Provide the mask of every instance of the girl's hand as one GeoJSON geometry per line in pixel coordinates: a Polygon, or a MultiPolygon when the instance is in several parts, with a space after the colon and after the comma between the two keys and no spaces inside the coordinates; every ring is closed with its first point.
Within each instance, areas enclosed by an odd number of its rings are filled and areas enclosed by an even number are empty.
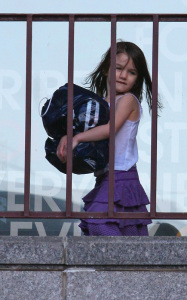
{"type": "Polygon", "coordinates": [[[59,158],[62,163],[65,163],[66,162],[67,152],[67,135],[63,136],[60,140],[60,141],[58,145],[56,154],[58,158],[59,158]]]}
{"type": "MultiPolygon", "coordinates": [[[[66,163],[67,159],[67,135],[61,138],[57,148],[57,152],[56,153],[58,158],[60,159],[62,163],[66,163]]],[[[77,146],[79,142],[78,141],[78,140],[77,136],[74,136],[72,140],[72,150],[77,146]]]]}

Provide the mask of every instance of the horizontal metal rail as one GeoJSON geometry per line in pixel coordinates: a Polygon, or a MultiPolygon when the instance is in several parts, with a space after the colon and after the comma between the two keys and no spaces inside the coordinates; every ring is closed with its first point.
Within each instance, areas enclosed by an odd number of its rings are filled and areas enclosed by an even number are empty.
{"type": "MultiPolygon", "coordinates": [[[[153,19],[154,14],[115,14],[117,22],[133,22],[139,21],[142,22],[151,22],[153,19]]],[[[92,22],[110,22],[111,20],[111,14],[73,14],[76,22],[87,22],[85,21],[92,22]]],[[[72,14],[32,14],[33,22],[38,21],[38,22],[47,21],[65,21],[69,22],[69,18],[72,14]]],[[[157,14],[159,18],[159,22],[186,22],[187,20],[187,14],[157,14]]],[[[27,21],[27,18],[28,14],[9,14],[3,13],[5,14],[0,14],[0,21],[27,21]]]]}
{"type": "MultiPolygon", "coordinates": [[[[54,219],[79,219],[77,218],[91,219],[95,218],[96,219],[108,219],[108,213],[97,213],[73,212],[72,211],[71,216],[66,216],[66,212],[36,212],[30,211],[29,217],[25,217],[29,219],[39,218],[43,219],[47,218],[54,219]]],[[[169,220],[176,219],[180,219],[182,220],[187,219],[187,213],[177,212],[179,213],[163,212],[158,212],[154,215],[156,216],[151,217],[150,213],[140,212],[142,213],[130,212],[124,212],[126,213],[119,212],[117,213],[115,212],[112,217],[114,219],[125,219],[123,218],[130,219],[165,219],[169,220]]],[[[15,212],[9,211],[7,212],[0,212],[0,218],[25,218],[24,213],[25,212],[15,212]]]]}

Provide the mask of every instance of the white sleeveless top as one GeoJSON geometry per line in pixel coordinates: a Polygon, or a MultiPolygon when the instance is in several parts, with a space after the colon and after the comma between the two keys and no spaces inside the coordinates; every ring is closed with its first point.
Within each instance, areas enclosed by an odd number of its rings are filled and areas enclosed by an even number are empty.
{"type": "MultiPolygon", "coordinates": [[[[134,121],[126,120],[115,136],[115,159],[114,170],[116,170],[127,171],[137,163],[138,159],[138,153],[137,142],[136,138],[138,130],[138,127],[142,113],[142,108],[140,103],[138,99],[135,95],[130,93],[126,93],[126,94],[120,96],[116,98],[116,104],[119,99],[125,95],[130,94],[136,99],[139,105],[140,112],[139,117],[136,121],[134,121]]],[[[106,170],[95,172],[95,176],[97,176],[109,170],[109,163],[105,169],[106,170]]],[[[110,102],[109,105],[110,107],[110,102]]]]}
{"type": "MultiPolygon", "coordinates": [[[[138,127],[142,113],[142,108],[140,103],[136,96],[130,93],[126,93],[127,96],[127,94],[131,94],[137,101],[138,102],[140,111],[139,118],[135,121],[126,120],[115,136],[115,163],[114,170],[122,170],[127,171],[137,163],[138,159],[138,153],[137,142],[136,138],[138,130],[138,127]]],[[[125,95],[123,95],[116,98],[116,103],[120,98],[125,95]]]]}

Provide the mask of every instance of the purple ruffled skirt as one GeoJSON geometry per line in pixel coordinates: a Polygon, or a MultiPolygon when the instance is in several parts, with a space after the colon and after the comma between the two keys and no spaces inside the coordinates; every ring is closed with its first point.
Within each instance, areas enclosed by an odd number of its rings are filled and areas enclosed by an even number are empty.
{"type": "MultiPolygon", "coordinates": [[[[119,212],[147,212],[146,206],[149,202],[148,198],[141,184],[140,183],[136,167],[132,167],[129,171],[115,171],[114,204],[114,211],[119,212]]],[[[79,226],[85,235],[104,236],[144,236],[148,235],[147,225],[151,223],[151,220],[145,219],[82,219],[79,226]]],[[[105,174],[101,175],[96,178],[96,183],[94,189],[89,192],[83,199],[84,203],[84,210],[87,212],[108,212],[108,200],[109,178],[109,174],[107,171],[105,174]]]]}

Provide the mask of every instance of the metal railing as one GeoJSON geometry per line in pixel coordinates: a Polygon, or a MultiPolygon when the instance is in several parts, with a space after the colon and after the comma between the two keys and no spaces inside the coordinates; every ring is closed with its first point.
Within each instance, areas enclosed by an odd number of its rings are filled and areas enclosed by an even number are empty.
{"type": "Polygon", "coordinates": [[[159,26],[159,22],[187,22],[187,15],[171,14],[0,14],[0,21],[23,21],[27,22],[26,59],[26,99],[25,148],[24,205],[24,211],[12,211],[0,212],[0,217],[13,218],[61,218],[65,219],[88,218],[121,218],[136,219],[140,218],[145,219],[187,219],[187,212],[183,213],[159,212],[156,211],[156,197],[157,193],[156,189],[157,173],[157,106],[158,84],[158,48],[159,26]],[[116,22],[153,22],[153,28],[152,83],[153,83],[152,94],[152,118],[151,141],[151,181],[150,212],[143,212],[139,213],[131,212],[114,212],[114,205],[113,201],[114,191],[114,165],[115,117],[115,102],[111,100],[110,117],[110,134],[109,173],[109,198],[108,213],[104,212],[99,213],[73,212],[72,207],[72,149],[73,119],[72,115],[73,105],[73,81],[74,59],[74,26],[75,22],[87,22],[111,22],[111,85],[110,98],[115,100],[115,67],[116,45],[116,22]],[[68,64],[68,122],[67,126],[68,142],[67,172],[66,191],[66,211],[58,212],[34,212],[29,210],[30,188],[30,168],[31,146],[31,105],[32,59],[32,26],[33,22],[44,22],[42,21],[65,22],[69,22],[69,41],[68,64]]]}

